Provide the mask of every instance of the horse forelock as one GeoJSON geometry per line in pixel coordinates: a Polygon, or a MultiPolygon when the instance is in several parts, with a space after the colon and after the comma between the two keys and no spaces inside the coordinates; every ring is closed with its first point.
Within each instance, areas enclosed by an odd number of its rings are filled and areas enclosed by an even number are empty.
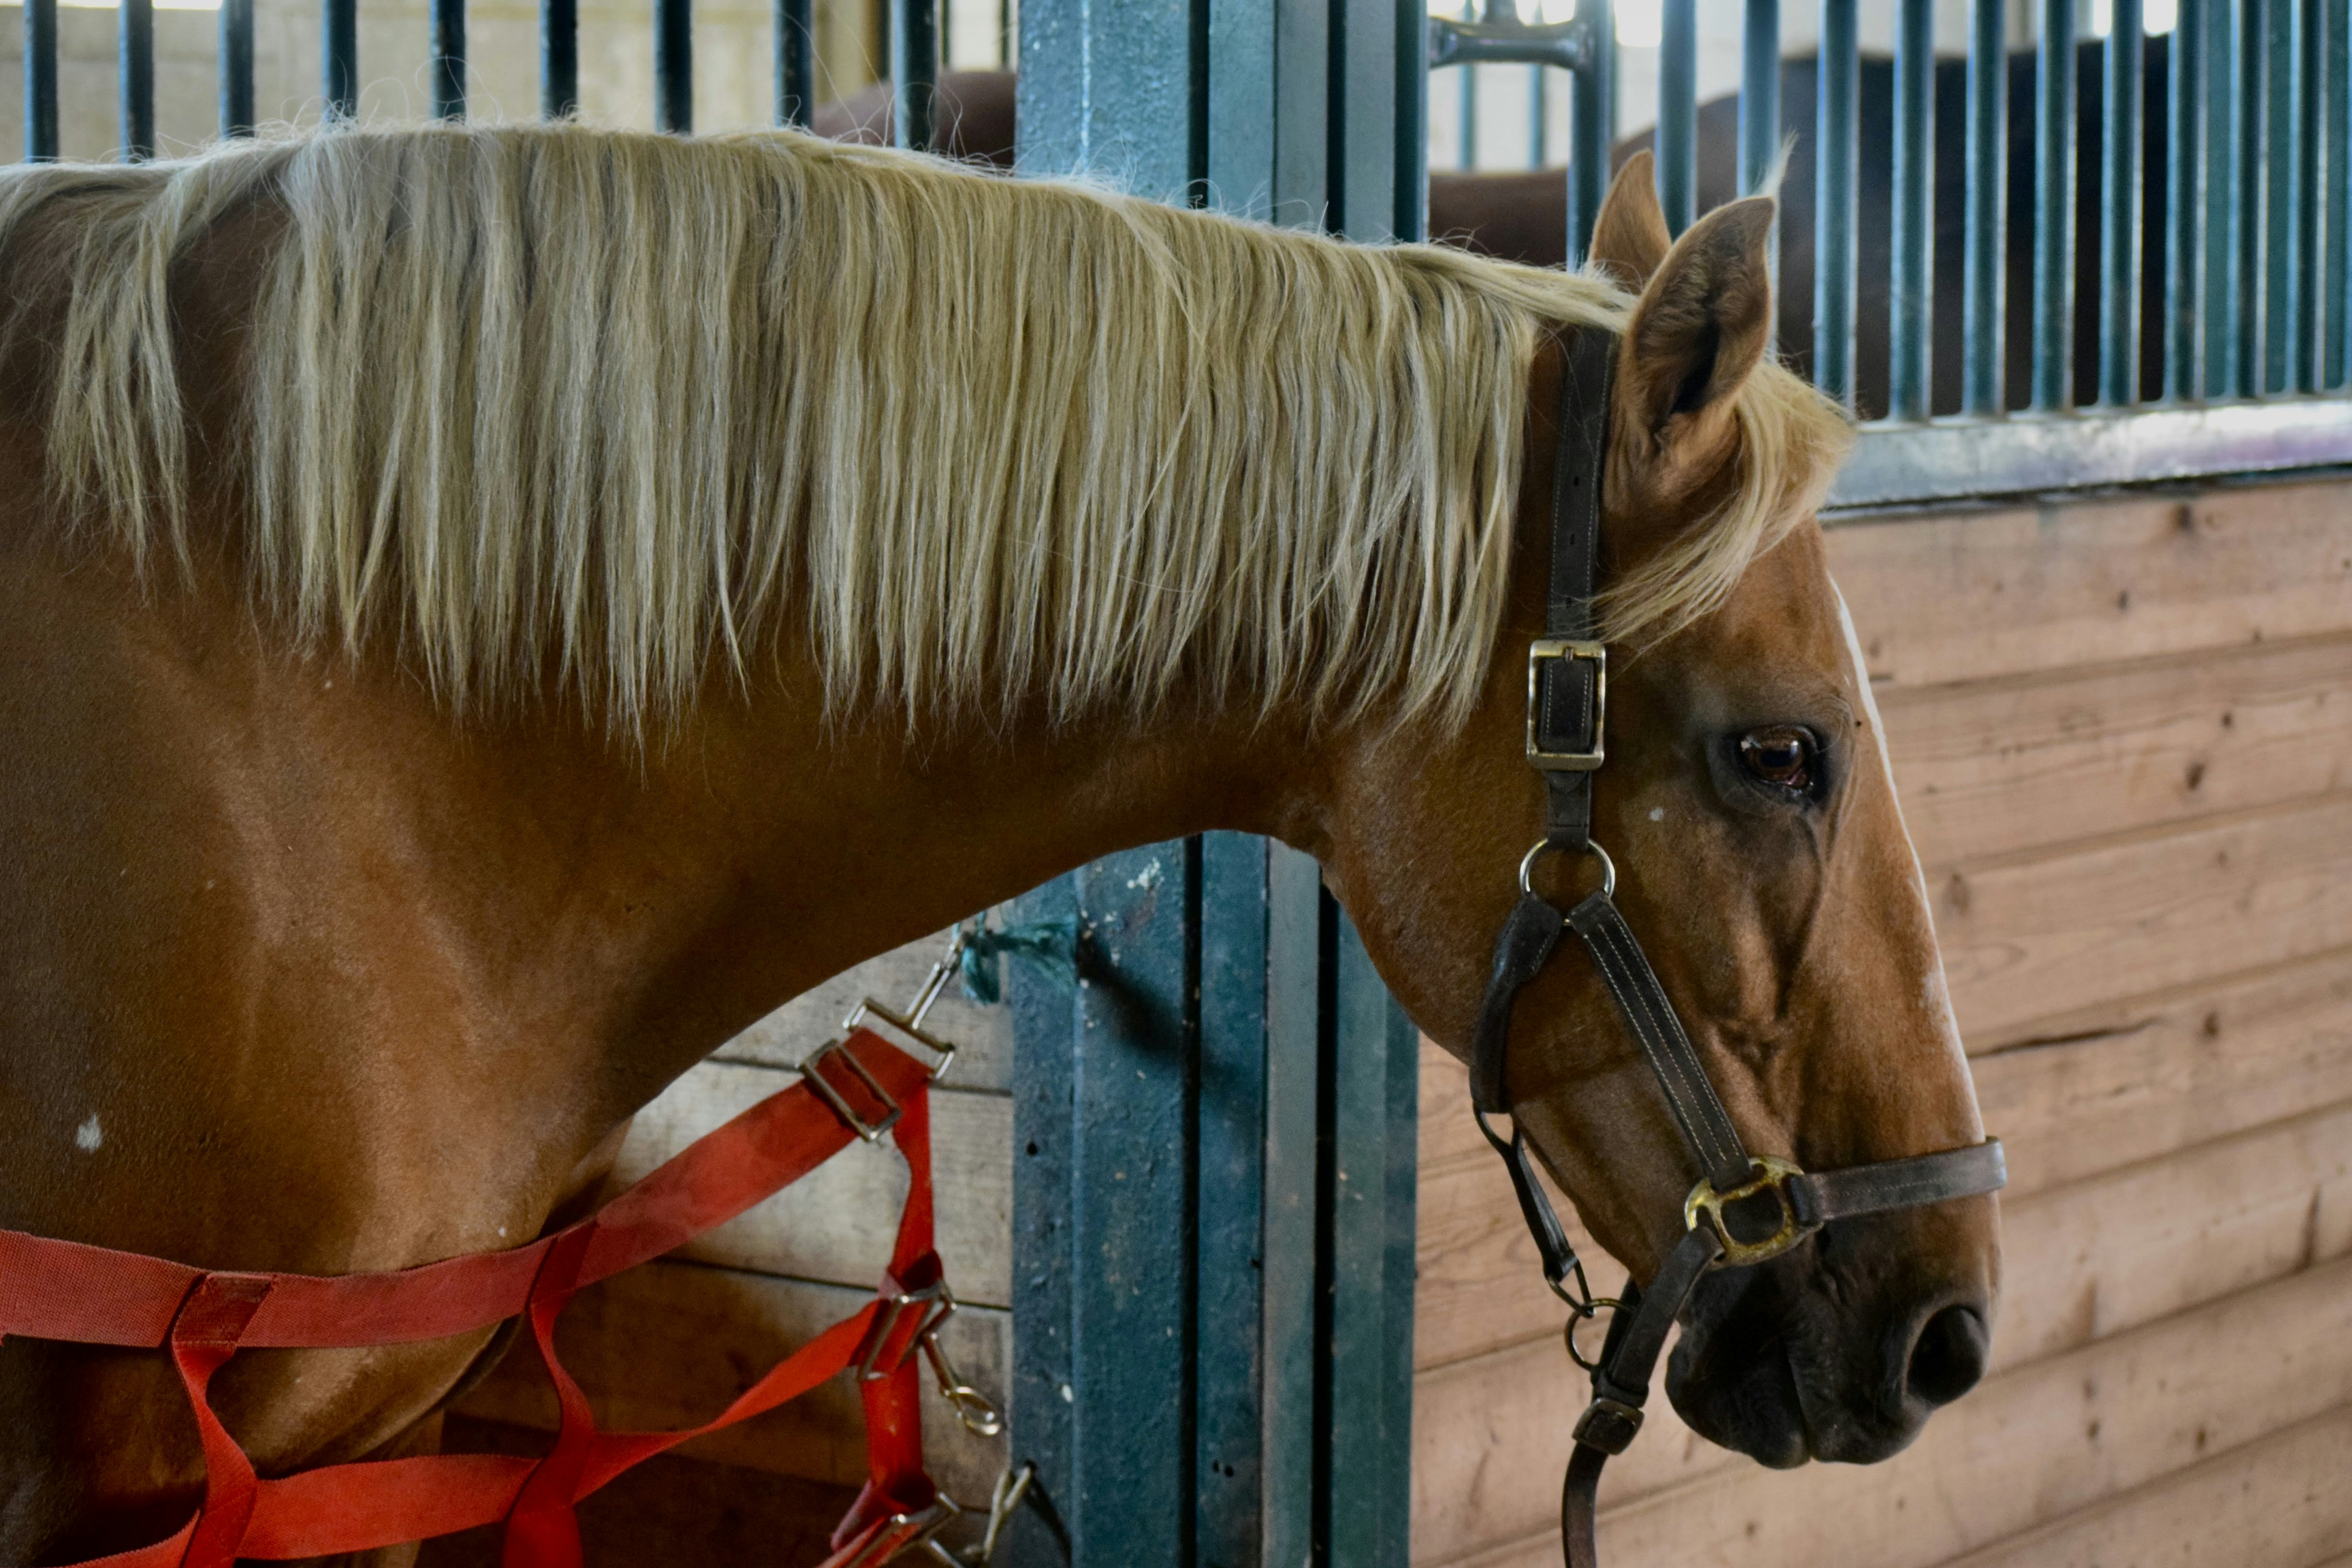
{"type": "MultiPolygon", "coordinates": [[[[633,732],[682,711],[718,672],[746,679],[761,647],[810,652],[836,710],[873,703],[908,714],[1154,706],[1185,687],[1223,703],[1305,704],[1317,718],[1465,716],[1475,703],[1503,613],[1532,360],[1545,333],[1564,325],[1619,329],[1627,301],[1607,283],[1415,246],[1367,247],[1173,208],[1074,181],[1007,181],[929,159],[776,132],[693,140],[562,126],[336,131],[231,147],[171,166],[0,173],[0,244],[56,194],[103,192],[77,248],[48,415],[49,469],[78,510],[101,511],[140,558],[181,551],[191,493],[219,478],[189,443],[173,342],[174,266],[226,215],[259,202],[278,211],[237,355],[246,561],[256,595],[299,636],[359,647],[394,636],[455,705],[492,701],[561,671],[612,722],[633,732]]],[[[1740,477],[1730,501],[1609,600],[1614,636],[1679,625],[1705,610],[1822,492],[1844,426],[1788,374],[1768,365],[1741,395],[1740,477]]]]}

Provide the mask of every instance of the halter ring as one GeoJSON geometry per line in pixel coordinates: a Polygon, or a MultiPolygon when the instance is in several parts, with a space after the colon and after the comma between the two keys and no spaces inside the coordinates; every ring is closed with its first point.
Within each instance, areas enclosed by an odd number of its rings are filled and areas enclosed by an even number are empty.
{"type": "MultiPolygon", "coordinates": [[[[1535,863],[1549,850],[1571,853],[1568,847],[1556,845],[1546,839],[1537,842],[1523,858],[1518,868],[1517,880],[1523,895],[1533,896],[1531,879],[1535,863]]],[[[1616,869],[1609,855],[1595,842],[1587,840],[1580,851],[1598,861],[1602,876],[1601,893],[1603,898],[1612,897],[1616,882],[1616,869]]]]}

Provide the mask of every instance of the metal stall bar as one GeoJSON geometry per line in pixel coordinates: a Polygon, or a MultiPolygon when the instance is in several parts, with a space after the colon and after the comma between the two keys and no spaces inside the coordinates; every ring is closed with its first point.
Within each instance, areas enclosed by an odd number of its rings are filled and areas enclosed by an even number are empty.
{"type": "Polygon", "coordinates": [[[1547,157],[1549,137],[1549,122],[1547,70],[1541,66],[1528,67],[1527,74],[1529,103],[1529,151],[1528,165],[1531,170],[1543,167],[1547,157]]]}
{"type": "Polygon", "coordinates": [[[1746,0],[1742,44],[1742,72],[1738,108],[1738,188],[1743,195],[1759,194],[1780,160],[1781,147],[1780,76],[1780,0],[1746,0]]]}
{"type": "Polygon", "coordinates": [[[1857,0],[1822,0],[1816,157],[1815,312],[1812,375],[1817,386],[1851,410],[1853,402],[1856,285],[1856,190],[1858,176],[1858,124],[1856,110],[1859,71],[1857,0]]]}
{"type": "Polygon", "coordinates": [[[2208,0],[2178,0],[2176,22],[2168,45],[2168,142],[2165,302],[2163,336],[2165,396],[2174,402],[2201,397],[2205,385],[2198,314],[2201,251],[2199,218],[2205,207],[2205,122],[2201,100],[2208,0]]]}
{"type": "Polygon", "coordinates": [[[328,119],[348,121],[356,118],[358,100],[356,0],[321,0],[321,61],[324,111],[328,119]]]}
{"type": "Polygon", "coordinates": [[[2257,391],[2284,393],[2294,385],[2293,363],[2297,346],[2305,341],[2298,247],[2301,149],[2297,133],[2299,0],[2256,0],[2264,14],[2263,64],[2264,79],[2260,146],[2263,157],[2263,265],[2262,372],[2257,391]]]}
{"type": "MultiPolygon", "coordinates": [[[[1031,910],[1068,913],[1087,934],[1076,995],[1016,978],[1013,1365],[1010,1426],[1016,1460],[1035,1463],[1037,1510],[1014,1517],[999,1562],[1159,1568],[1316,1563],[1403,1568],[1408,1544],[1415,1049],[1307,857],[1255,837],[1213,833],[1099,860],[1030,896],[1031,910]]],[[[1135,189],[1307,226],[1339,222],[1360,236],[1419,234],[1423,35],[1417,0],[1281,0],[1264,5],[1114,9],[1081,0],[1029,0],[1020,33],[1018,163],[1025,173],[1112,168],[1135,189]]]]}
{"type": "Polygon", "coordinates": [[[1465,172],[1476,168],[1478,135],[1478,92],[1479,68],[1472,64],[1464,68],[1458,74],[1460,88],[1457,102],[1458,128],[1457,141],[1458,166],[1465,172]]]}
{"type": "Polygon", "coordinates": [[[1614,132],[1614,76],[1616,54],[1612,0],[1579,0],[1574,20],[1580,59],[1572,68],[1570,160],[1569,171],[1567,258],[1570,267],[1580,267],[1585,259],[1611,174],[1610,155],[1614,132]]]}
{"type": "Polygon", "coordinates": [[[893,142],[898,147],[929,152],[935,142],[940,47],[938,0],[892,0],[889,11],[889,55],[893,90],[893,142]]]}
{"type": "Polygon", "coordinates": [[[541,114],[547,120],[566,120],[578,112],[578,0],[539,0],[541,114]]]}
{"type": "Polygon", "coordinates": [[[427,71],[431,117],[441,121],[462,121],[467,116],[467,28],[466,0],[430,0],[427,71]]]}
{"type": "Polygon", "coordinates": [[[2236,294],[2228,303],[2235,333],[2234,363],[2237,378],[2231,392],[2243,396],[2259,396],[2263,382],[2263,333],[2264,323],[2263,300],[2268,279],[2264,265],[2263,204],[2267,160],[2263,157],[2265,49],[2263,43],[2265,0],[2237,0],[2229,6],[2238,26],[2232,58],[2237,72],[2235,140],[2239,142],[2233,192],[2237,205],[2231,216],[2236,294]]]}
{"type": "Polygon", "coordinates": [[[254,0],[222,0],[218,26],[219,77],[218,115],[220,133],[228,138],[250,136],[256,128],[254,0]]]}
{"type": "Polygon", "coordinates": [[[691,133],[693,123],[691,0],[654,0],[654,65],[656,126],[664,132],[680,134],[691,133]]]}
{"type": "Polygon", "coordinates": [[[24,0],[23,25],[25,155],[29,162],[55,161],[60,154],[58,122],[58,35],[56,0],[24,0]]]}
{"type": "Polygon", "coordinates": [[[808,128],[814,111],[816,85],[813,0],[776,0],[773,8],[775,118],[777,124],[808,128]]]}
{"type": "Polygon", "coordinates": [[[1932,192],[1934,174],[1934,0],[1898,0],[1894,78],[1893,220],[1889,336],[1890,343],[1889,417],[1898,421],[1923,421],[1929,414],[1929,360],[1934,307],[1932,192]]]}
{"type": "Polygon", "coordinates": [[[120,131],[124,157],[130,162],[151,160],[155,151],[153,0],[119,0],[119,47],[118,66],[120,131]]]}
{"type": "Polygon", "coordinates": [[[2100,403],[2123,408],[2138,401],[2142,240],[2142,0],[2111,0],[2111,24],[2105,52],[2101,247],[2100,403]]]}
{"type": "Polygon", "coordinates": [[[2005,33],[2006,0],[1971,0],[1970,34],[1967,71],[1965,229],[1963,271],[1963,414],[1981,418],[1999,417],[2004,411],[2008,69],[2005,33]]]}
{"type": "Polygon", "coordinates": [[[2302,0],[2297,17],[2296,114],[2296,183],[2292,347],[2289,385],[2296,391],[2315,392],[2322,384],[2323,323],[2334,313],[2326,308],[2321,279],[2322,176],[2324,127],[2326,122],[2325,12],[2343,10],[2343,0],[2302,0]]]}
{"type": "Polygon", "coordinates": [[[2240,195],[2248,149],[2234,130],[2238,121],[2240,0],[2202,0],[2206,26],[2204,68],[2200,90],[2206,153],[2205,202],[2202,214],[2204,263],[2200,316],[2204,364],[2204,393],[2209,398],[2235,395],[2242,380],[2239,320],[2242,204],[2240,195]]]}
{"type": "Polygon", "coordinates": [[[1663,0],[1656,133],[1656,177],[1662,206],[1669,231],[1678,237],[1695,220],[1697,176],[1696,53],[1696,0],[1663,0]]]}
{"type": "Polygon", "coordinates": [[[2320,380],[2323,389],[2342,389],[2352,377],[2352,299],[2347,299],[2347,286],[2352,286],[2352,7],[2337,4],[2326,7],[2324,124],[2320,142],[2325,148],[2326,226],[2320,300],[2326,317],[2320,380]]]}
{"type": "Polygon", "coordinates": [[[2075,0],[2042,0],[2037,59],[2037,136],[2035,167],[2034,279],[2032,407],[2042,412],[2063,411],[2073,405],[2072,365],[2075,193],[2075,0]]]}

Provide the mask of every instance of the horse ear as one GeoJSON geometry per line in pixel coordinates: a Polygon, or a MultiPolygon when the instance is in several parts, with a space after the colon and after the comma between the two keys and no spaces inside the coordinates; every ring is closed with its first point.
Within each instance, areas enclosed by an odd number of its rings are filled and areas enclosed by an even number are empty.
{"type": "Polygon", "coordinates": [[[1605,268],[1629,287],[1639,288],[1646,284],[1668,253],[1672,239],[1655,193],[1654,154],[1644,149],[1631,155],[1613,180],[1596,218],[1589,258],[1591,263],[1605,268]]]}
{"type": "Polygon", "coordinates": [[[1715,210],[1694,225],[1673,247],[1650,279],[1627,329],[1619,373],[1620,407],[1652,440],[1664,446],[1684,431],[1696,432],[1706,414],[1725,408],[1762,359],[1771,333],[1772,300],[1767,250],[1776,207],[1769,197],[1750,197],[1715,210]]]}

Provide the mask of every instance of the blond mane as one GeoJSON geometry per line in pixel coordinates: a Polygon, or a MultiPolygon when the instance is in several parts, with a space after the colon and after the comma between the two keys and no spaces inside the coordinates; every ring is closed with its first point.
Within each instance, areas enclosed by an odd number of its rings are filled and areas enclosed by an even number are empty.
{"type": "MultiPolygon", "coordinates": [[[[633,731],[680,710],[718,667],[743,672],[762,639],[805,637],[837,709],[877,699],[920,711],[1008,706],[1041,694],[1063,715],[1108,703],[1148,708],[1183,682],[1259,706],[1303,700],[1319,716],[1467,714],[1502,616],[1529,366],[1543,333],[1565,324],[1620,329],[1628,301],[1605,282],[1414,246],[1366,247],[1169,207],[1076,183],[1003,180],[928,159],[776,133],[690,140],[572,127],[329,132],[142,168],[17,167],[0,174],[0,245],[50,198],[71,193],[79,216],[49,421],[50,468],[76,514],[103,518],[142,559],[186,551],[190,447],[173,347],[172,266],[226,216],[257,205],[280,214],[241,350],[246,547],[256,597],[303,636],[348,645],[396,634],[457,705],[543,683],[551,660],[613,721],[633,731]]],[[[1742,482],[1717,515],[1609,598],[1612,637],[1657,635],[1701,615],[1817,500],[1845,437],[1836,414],[1771,365],[1741,395],[1742,482]]]]}

